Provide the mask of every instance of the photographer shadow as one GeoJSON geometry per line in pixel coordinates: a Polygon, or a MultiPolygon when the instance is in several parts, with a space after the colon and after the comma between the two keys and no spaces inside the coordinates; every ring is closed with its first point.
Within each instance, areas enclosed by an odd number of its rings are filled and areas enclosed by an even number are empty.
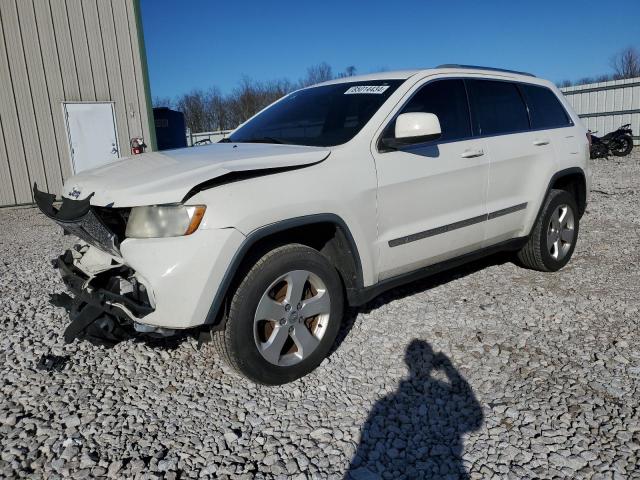
{"type": "Polygon", "coordinates": [[[480,428],[483,421],[482,409],[469,385],[452,364],[448,357],[441,353],[435,353],[427,341],[413,340],[406,349],[405,360],[409,368],[409,376],[401,382],[397,390],[376,402],[361,432],[361,440],[345,478],[349,480],[370,480],[386,478],[426,479],[437,478],[465,479],[469,477],[462,460],[464,435],[480,428]]]}

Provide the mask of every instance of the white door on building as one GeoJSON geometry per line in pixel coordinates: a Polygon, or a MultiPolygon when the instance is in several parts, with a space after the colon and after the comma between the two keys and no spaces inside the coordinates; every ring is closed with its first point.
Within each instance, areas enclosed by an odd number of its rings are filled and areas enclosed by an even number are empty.
{"type": "Polygon", "coordinates": [[[113,102],[64,102],[63,107],[66,129],[68,137],[73,168],[75,173],[103,165],[120,157],[117,133],[114,108],[113,102]]]}

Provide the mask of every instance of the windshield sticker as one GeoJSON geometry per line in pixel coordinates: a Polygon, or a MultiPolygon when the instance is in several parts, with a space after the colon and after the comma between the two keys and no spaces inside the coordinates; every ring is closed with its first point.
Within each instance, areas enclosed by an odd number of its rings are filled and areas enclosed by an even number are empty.
{"type": "Polygon", "coordinates": [[[370,85],[361,85],[359,86],[353,86],[343,93],[346,94],[381,94],[390,87],[387,85],[372,86],[370,85]]]}

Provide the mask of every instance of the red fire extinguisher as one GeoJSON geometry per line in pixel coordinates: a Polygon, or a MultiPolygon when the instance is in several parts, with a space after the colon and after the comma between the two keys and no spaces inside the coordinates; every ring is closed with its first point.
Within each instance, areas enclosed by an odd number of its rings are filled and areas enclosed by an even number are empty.
{"type": "Polygon", "coordinates": [[[130,143],[131,151],[132,155],[136,155],[144,153],[144,149],[147,147],[145,143],[144,142],[142,137],[135,137],[131,139],[130,143]]]}

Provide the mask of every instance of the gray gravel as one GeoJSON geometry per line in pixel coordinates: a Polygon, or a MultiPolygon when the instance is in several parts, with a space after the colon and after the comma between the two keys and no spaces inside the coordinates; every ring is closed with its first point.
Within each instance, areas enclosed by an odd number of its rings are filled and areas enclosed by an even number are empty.
{"type": "Polygon", "coordinates": [[[196,341],[189,338],[171,349],[128,341],[110,350],[79,342],[65,347],[61,334],[68,320],[63,310],[48,304],[48,293],[65,291],[48,261],[72,243],[33,208],[0,209],[0,477],[223,478],[341,478],[347,473],[356,479],[427,478],[640,478],[640,397],[639,271],[640,253],[640,151],[629,158],[594,162],[594,189],[574,259],[563,271],[549,275],[525,270],[499,257],[385,294],[351,316],[333,355],[313,374],[288,386],[273,388],[255,386],[227,371],[210,344],[198,351],[196,341]],[[34,368],[43,352],[70,357],[62,371],[48,373],[34,368]]]}

